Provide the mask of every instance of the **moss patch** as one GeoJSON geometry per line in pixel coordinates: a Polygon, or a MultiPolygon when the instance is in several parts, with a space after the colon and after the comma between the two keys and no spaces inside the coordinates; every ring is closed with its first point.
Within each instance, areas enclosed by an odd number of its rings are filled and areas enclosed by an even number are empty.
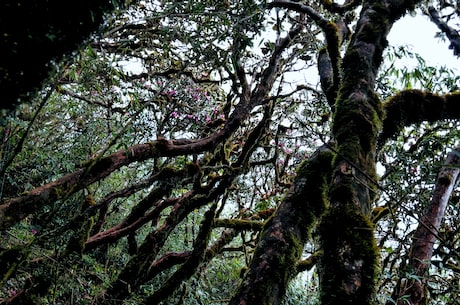
{"type": "Polygon", "coordinates": [[[373,225],[368,218],[364,215],[355,207],[353,203],[349,203],[332,210],[324,217],[320,227],[321,239],[324,253],[321,259],[320,267],[321,273],[321,294],[322,304],[360,304],[364,305],[372,304],[372,298],[374,294],[377,271],[378,254],[379,252],[374,240],[373,233],[373,225]]]}

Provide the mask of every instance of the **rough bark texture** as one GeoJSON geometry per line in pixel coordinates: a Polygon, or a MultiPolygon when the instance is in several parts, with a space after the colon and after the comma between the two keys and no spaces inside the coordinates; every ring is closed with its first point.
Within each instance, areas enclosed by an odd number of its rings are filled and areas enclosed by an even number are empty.
{"type": "Polygon", "coordinates": [[[326,204],[326,193],[328,181],[330,180],[331,166],[333,155],[328,149],[323,148],[311,157],[299,170],[293,185],[273,217],[268,221],[261,235],[259,243],[250,266],[234,298],[230,301],[230,305],[258,304],[262,305],[275,304],[280,304],[284,295],[287,283],[295,273],[294,271],[303,249],[304,244],[308,236],[309,231],[324,211],[326,204]]]}
{"type": "Polygon", "coordinates": [[[402,91],[392,97],[387,101],[383,105],[385,113],[385,117],[383,121],[383,130],[379,137],[379,146],[381,146],[389,139],[395,136],[405,127],[423,122],[434,122],[445,119],[455,119],[459,117],[460,113],[460,95],[458,92],[441,95],[436,94],[419,90],[412,89],[402,91]]]}
{"type": "Polygon", "coordinates": [[[449,153],[446,160],[445,165],[440,171],[438,175],[434,191],[427,211],[421,218],[418,226],[414,235],[409,260],[409,267],[413,275],[417,276],[421,280],[407,280],[403,281],[402,286],[397,288],[392,298],[397,301],[397,305],[409,304],[414,305],[427,304],[427,288],[428,270],[433,252],[433,247],[437,237],[437,233],[439,229],[451,194],[458,179],[460,168],[460,146],[456,150],[449,153]]]}
{"type": "Polygon", "coordinates": [[[337,157],[335,161],[335,171],[330,191],[331,208],[321,227],[321,238],[325,253],[320,265],[321,296],[322,304],[369,304],[373,302],[378,253],[372,232],[374,227],[369,220],[371,205],[376,195],[376,177],[375,164],[376,144],[383,116],[382,106],[374,91],[377,72],[382,60],[382,53],[387,44],[386,37],[394,21],[404,14],[406,10],[411,8],[414,2],[384,1],[366,1],[363,5],[360,17],[344,58],[342,66],[343,77],[339,89],[333,123],[333,132],[337,145],[337,157]]]}

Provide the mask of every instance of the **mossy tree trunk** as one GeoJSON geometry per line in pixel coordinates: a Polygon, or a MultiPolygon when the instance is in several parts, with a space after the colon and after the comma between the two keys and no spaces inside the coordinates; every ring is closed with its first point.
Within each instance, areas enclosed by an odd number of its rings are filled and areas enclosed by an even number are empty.
{"type": "MultiPolygon", "coordinates": [[[[327,87],[329,103],[335,112],[333,119],[333,132],[335,157],[332,163],[332,173],[328,192],[330,204],[320,226],[322,246],[324,252],[319,265],[322,304],[371,304],[375,296],[375,282],[377,270],[378,253],[373,234],[373,225],[369,218],[372,204],[377,192],[376,157],[377,141],[382,125],[383,115],[382,104],[374,91],[377,72],[382,61],[382,55],[387,43],[386,37],[393,23],[416,4],[416,1],[391,1],[365,1],[354,33],[349,42],[343,61],[338,50],[345,32],[342,28],[316,16],[309,7],[294,2],[278,1],[271,3],[269,7],[282,7],[308,14],[324,29],[328,46],[322,58],[331,61],[329,74],[323,87],[327,87]],[[336,92],[329,92],[335,88],[336,92]]],[[[230,304],[280,304],[292,265],[299,256],[304,234],[308,231],[311,219],[301,217],[300,200],[304,206],[314,207],[325,203],[317,197],[297,197],[296,193],[301,194],[312,187],[318,187],[309,176],[303,187],[294,188],[281,205],[274,218],[267,224],[252,263],[242,283],[230,304]],[[286,215],[291,215],[290,219],[296,221],[286,221],[286,215]]],[[[324,210],[312,209],[315,218],[320,217],[324,210]]],[[[299,177],[296,181],[301,181],[306,178],[299,177]]],[[[306,174],[300,170],[299,175],[306,174]]]]}
{"type": "Polygon", "coordinates": [[[266,224],[261,234],[261,240],[254,254],[254,258],[237,292],[229,304],[233,305],[242,304],[258,304],[263,305],[280,304],[283,298],[287,284],[296,272],[296,264],[299,260],[310,230],[324,211],[326,206],[327,185],[330,178],[332,160],[334,155],[327,147],[322,147],[306,162],[302,165],[294,182],[289,192],[273,216],[266,224]]]}
{"type": "Polygon", "coordinates": [[[382,60],[382,55],[387,43],[386,37],[395,21],[414,5],[414,1],[365,1],[354,33],[349,44],[341,66],[342,75],[335,105],[336,111],[333,120],[333,135],[336,142],[337,157],[334,162],[334,171],[330,191],[330,208],[321,225],[321,239],[324,252],[320,265],[321,296],[322,304],[369,304],[373,303],[378,259],[378,254],[373,235],[373,226],[370,220],[371,206],[377,192],[376,175],[376,145],[383,117],[382,105],[374,91],[377,72],[382,60]]]}

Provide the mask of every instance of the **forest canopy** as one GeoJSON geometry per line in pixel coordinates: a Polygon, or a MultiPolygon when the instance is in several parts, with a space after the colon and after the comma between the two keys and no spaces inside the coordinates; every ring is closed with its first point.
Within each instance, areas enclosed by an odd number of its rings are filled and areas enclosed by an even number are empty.
{"type": "MultiPolygon", "coordinates": [[[[387,38],[395,23],[408,14],[424,16],[438,27],[437,37],[450,41],[453,59],[460,52],[458,37],[459,6],[456,1],[275,1],[194,1],[137,1],[124,6],[115,1],[91,24],[98,27],[89,37],[86,32],[45,60],[53,66],[51,75],[38,74],[39,90],[10,86],[5,96],[29,96],[2,117],[0,132],[0,302],[7,304],[338,304],[459,304],[460,283],[460,195],[458,185],[460,165],[460,78],[453,67],[431,65],[408,46],[389,45],[387,38]],[[403,65],[409,59],[415,59],[414,68],[403,65]]],[[[53,27],[43,19],[42,28],[53,27]]],[[[38,45],[41,37],[29,37],[38,45]]]]}

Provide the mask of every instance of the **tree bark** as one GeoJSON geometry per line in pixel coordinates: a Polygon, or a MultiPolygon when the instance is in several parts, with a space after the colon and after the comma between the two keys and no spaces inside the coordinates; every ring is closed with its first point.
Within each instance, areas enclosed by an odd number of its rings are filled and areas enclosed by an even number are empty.
{"type": "Polygon", "coordinates": [[[438,175],[432,197],[427,211],[421,218],[413,237],[413,242],[410,253],[409,260],[409,269],[418,280],[413,280],[404,279],[401,287],[397,287],[393,296],[394,300],[396,300],[398,305],[408,304],[415,305],[426,304],[427,293],[426,289],[426,285],[428,281],[428,273],[433,252],[433,247],[437,237],[437,233],[439,229],[451,194],[458,179],[460,171],[460,145],[455,150],[450,152],[447,157],[444,168],[443,166],[438,175]]]}
{"type": "Polygon", "coordinates": [[[324,146],[314,154],[299,170],[293,185],[273,217],[266,223],[252,261],[246,274],[236,293],[228,305],[235,305],[258,304],[262,305],[275,304],[280,304],[284,296],[287,283],[295,275],[296,264],[299,260],[310,230],[325,210],[327,187],[332,170],[331,165],[333,153],[324,146]]]}
{"type": "Polygon", "coordinates": [[[324,218],[320,231],[324,254],[321,260],[320,267],[321,302],[328,305],[351,304],[371,304],[375,296],[375,282],[378,258],[378,250],[375,244],[373,233],[373,225],[369,219],[372,204],[377,192],[376,157],[376,145],[383,118],[382,104],[375,93],[376,76],[382,61],[382,55],[387,43],[386,38],[394,22],[404,14],[407,9],[412,9],[416,1],[388,1],[365,1],[354,33],[349,44],[341,67],[342,75],[333,118],[333,135],[337,145],[337,154],[330,192],[330,210],[324,218]]]}

